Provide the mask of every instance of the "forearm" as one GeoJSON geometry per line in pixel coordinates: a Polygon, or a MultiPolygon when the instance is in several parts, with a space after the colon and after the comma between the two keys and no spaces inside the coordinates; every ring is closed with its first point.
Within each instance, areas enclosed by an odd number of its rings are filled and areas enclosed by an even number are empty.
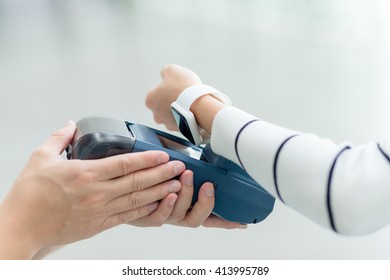
{"type": "MultiPolygon", "coordinates": [[[[389,189],[390,181],[389,163],[390,159],[390,134],[380,145],[373,142],[362,147],[350,148],[345,145],[337,145],[332,141],[307,133],[301,133],[263,121],[237,108],[226,106],[208,94],[197,99],[192,105],[190,109],[194,114],[198,124],[211,134],[211,146],[214,152],[239,164],[261,185],[270,193],[288,205],[317,222],[340,233],[351,234],[358,234],[370,232],[390,223],[390,193],[389,189]]],[[[156,121],[163,123],[169,128],[176,125],[167,104],[171,104],[186,87],[202,83],[197,75],[187,69],[176,66],[169,66],[162,71],[163,82],[149,94],[148,107],[153,110],[156,121]],[[162,93],[166,95],[166,103],[161,102],[162,93]]]]}
{"type": "Polygon", "coordinates": [[[38,250],[33,244],[30,239],[27,232],[21,231],[15,223],[12,223],[7,215],[2,211],[0,205],[0,259],[31,259],[38,250]]]}
{"type": "Polygon", "coordinates": [[[65,246],[59,245],[61,246],[55,246],[43,248],[36,253],[32,258],[32,259],[36,260],[43,259],[50,254],[59,250],[65,246]]]}
{"type": "Polygon", "coordinates": [[[338,145],[331,140],[318,137],[312,134],[293,131],[258,119],[236,108],[224,108],[216,115],[213,125],[213,132],[211,136],[211,144],[214,151],[219,154],[241,164],[252,177],[269,192],[280,199],[287,205],[322,225],[342,234],[362,234],[374,231],[390,223],[390,192],[388,188],[390,181],[389,164],[390,144],[390,135],[383,140],[380,144],[373,142],[359,147],[351,148],[344,144],[338,145]]]}
{"type": "Polygon", "coordinates": [[[190,109],[193,113],[197,121],[198,125],[205,129],[211,135],[212,125],[214,120],[217,113],[226,106],[225,104],[210,95],[206,95],[197,99],[192,105],[190,109]]]}

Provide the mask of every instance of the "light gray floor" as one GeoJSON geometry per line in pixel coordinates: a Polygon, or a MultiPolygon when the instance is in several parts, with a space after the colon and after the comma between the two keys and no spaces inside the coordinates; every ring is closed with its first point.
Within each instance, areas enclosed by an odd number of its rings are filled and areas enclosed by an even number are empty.
{"type": "MultiPolygon", "coordinates": [[[[146,92],[158,83],[160,67],[168,63],[179,63],[197,71],[205,83],[212,84],[230,95],[236,105],[266,120],[295,129],[310,132],[332,139],[338,143],[346,141],[359,145],[380,138],[389,128],[389,57],[390,35],[389,4],[384,1],[294,0],[250,1],[208,0],[59,1],[0,0],[0,123],[1,127],[0,198],[4,198],[17,175],[34,148],[69,119],[75,120],[92,114],[131,120],[162,128],[154,124],[150,113],[143,105],[146,92]]],[[[273,213],[264,223],[250,226],[247,230],[191,229],[168,226],[147,229],[121,226],[88,240],[70,245],[47,257],[53,259],[383,259],[390,258],[390,227],[364,237],[341,237],[320,227],[278,202],[273,213]]]]}

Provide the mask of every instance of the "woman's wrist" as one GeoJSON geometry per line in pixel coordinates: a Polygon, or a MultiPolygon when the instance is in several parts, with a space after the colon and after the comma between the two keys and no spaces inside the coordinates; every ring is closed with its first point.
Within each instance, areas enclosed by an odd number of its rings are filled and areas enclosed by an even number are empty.
{"type": "Polygon", "coordinates": [[[196,100],[191,106],[190,110],[194,115],[199,126],[206,130],[210,135],[211,133],[212,125],[215,117],[220,110],[227,106],[224,103],[210,95],[204,95],[196,100]]]}
{"type": "Polygon", "coordinates": [[[0,232],[0,259],[30,259],[40,250],[31,239],[30,232],[22,227],[18,227],[19,223],[12,219],[2,210],[0,205],[0,225],[1,223],[0,232]]]}

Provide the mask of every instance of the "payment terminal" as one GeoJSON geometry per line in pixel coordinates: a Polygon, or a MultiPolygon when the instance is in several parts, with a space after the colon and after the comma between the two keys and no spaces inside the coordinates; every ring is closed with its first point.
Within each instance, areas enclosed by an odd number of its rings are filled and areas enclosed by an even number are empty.
{"type": "Polygon", "coordinates": [[[215,205],[213,209],[214,214],[226,220],[245,224],[257,223],[265,219],[273,210],[275,199],[247,174],[241,167],[229,160],[214,153],[208,144],[204,146],[196,146],[188,141],[174,135],[139,124],[121,120],[98,117],[87,117],[77,122],[77,128],[73,139],[67,150],[67,159],[97,159],[125,153],[131,153],[152,150],[161,150],[169,154],[171,160],[178,160],[183,162],[188,170],[192,170],[194,174],[194,194],[192,203],[196,202],[199,189],[203,183],[210,182],[214,184],[215,190],[215,205]]]}

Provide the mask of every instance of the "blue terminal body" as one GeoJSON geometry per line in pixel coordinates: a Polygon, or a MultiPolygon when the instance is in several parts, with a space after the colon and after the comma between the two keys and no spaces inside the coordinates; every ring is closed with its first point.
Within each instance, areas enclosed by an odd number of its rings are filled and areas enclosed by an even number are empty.
{"type": "Polygon", "coordinates": [[[259,222],[265,219],[273,210],[275,199],[257,183],[238,165],[212,152],[210,145],[202,146],[196,146],[188,141],[170,134],[142,125],[119,120],[95,117],[81,119],[78,123],[74,138],[68,149],[68,159],[96,159],[119,154],[152,150],[161,150],[167,152],[172,160],[182,161],[188,169],[194,171],[194,194],[192,203],[196,202],[199,189],[204,182],[212,182],[215,187],[215,205],[213,210],[214,214],[226,220],[246,224],[259,222]]]}

